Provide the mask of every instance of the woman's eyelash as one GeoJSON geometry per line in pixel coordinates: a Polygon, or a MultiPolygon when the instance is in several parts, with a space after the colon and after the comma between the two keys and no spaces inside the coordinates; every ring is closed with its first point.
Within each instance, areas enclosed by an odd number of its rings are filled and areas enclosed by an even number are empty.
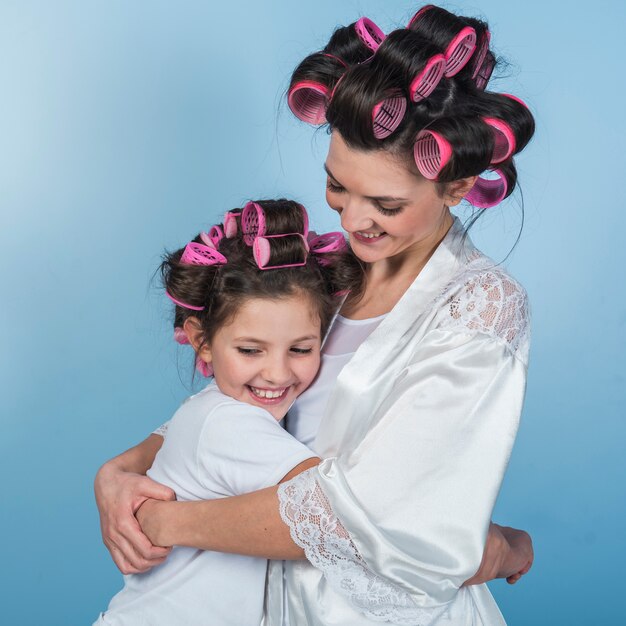
{"type": "MultiPolygon", "coordinates": [[[[393,209],[383,207],[379,204],[375,202],[375,206],[378,211],[382,214],[386,216],[392,216],[398,214],[402,209],[402,207],[393,208],[393,209]]],[[[327,188],[330,192],[335,193],[340,193],[345,191],[344,187],[332,183],[329,178],[327,181],[327,188]]]]}
{"type": "Polygon", "coordinates": [[[331,192],[338,193],[342,192],[346,189],[338,185],[333,184],[330,180],[327,180],[327,189],[331,191],[331,192]]]}
{"type": "Polygon", "coordinates": [[[377,203],[376,204],[376,209],[382,214],[386,216],[393,216],[399,214],[402,209],[402,207],[393,208],[393,209],[383,207],[377,203]]]}

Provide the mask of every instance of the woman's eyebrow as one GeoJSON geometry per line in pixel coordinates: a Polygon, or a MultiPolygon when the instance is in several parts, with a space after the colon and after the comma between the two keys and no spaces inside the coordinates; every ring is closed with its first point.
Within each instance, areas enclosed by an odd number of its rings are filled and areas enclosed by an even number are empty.
{"type": "MultiPolygon", "coordinates": [[[[409,200],[405,198],[390,196],[364,196],[366,199],[378,202],[408,202],[409,200]]],[[[324,163],[324,169],[329,177],[331,178],[341,186],[344,187],[332,173],[328,167],[326,163],[324,163]]]]}

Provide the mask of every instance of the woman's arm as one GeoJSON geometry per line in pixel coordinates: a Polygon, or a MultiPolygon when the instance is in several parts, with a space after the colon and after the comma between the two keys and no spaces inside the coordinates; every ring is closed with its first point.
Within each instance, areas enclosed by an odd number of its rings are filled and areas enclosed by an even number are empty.
{"type": "MultiPolygon", "coordinates": [[[[284,560],[305,559],[304,551],[291,538],[289,527],[282,520],[279,511],[277,492],[278,487],[271,487],[253,493],[217,500],[189,502],[165,502],[149,499],[137,510],[137,518],[143,531],[153,544],[162,546],[183,545],[202,549],[284,560]]],[[[523,531],[491,524],[480,569],[464,585],[478,584],[497,578],[505,578],[512,584],[530,569],[532,562],[532,543],[528,534],[523,531]]],[[[285,482],[319,463],[319,459],[310,459],[297,466],[281,482],[285,482]]]]}
{"type": "Polygon", "coordinates": [[[155,547],[141,531],[134,515],[137,510],[146,499],[172,500],[176,496],[171,489],[153,481],[145,476],[163,442],[163,437],[153,433],[141,443],[105,463],[99,470],[96,476],[94,488],[100,519],[103,540],[115,563],[123,574],[137,573],[145,571],[162,562],[169,552],[168,548],[155,547]]]}
{"type": "MultiPolygon", "coordinates": [[[[304,551],[291,540],[289,527],[282,521],[279,511],[277,490],[275,486],[248,494],[215,500],[187,502],[161,502],[154,500],[147,500],[137,512],[137,518],[143,531],[152,543],[162,546],[183,545],[201,549],[283,560],[304,559],[304,551]]],[[[280,482],[284,482],[319,464],[320,458],[311,458],[301,463],[290,471],[280,482]]]]}

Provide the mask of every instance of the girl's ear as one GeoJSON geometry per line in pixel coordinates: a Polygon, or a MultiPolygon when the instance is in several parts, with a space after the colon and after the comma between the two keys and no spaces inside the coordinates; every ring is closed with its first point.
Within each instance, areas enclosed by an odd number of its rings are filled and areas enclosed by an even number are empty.
{"type": "Polygon", "coordinates": [[[201,324],[198,318],[191,316],[186,318],[183,325],[183,329],[187,336],[191,345],[200,358],[207,363],[211,363],[211,352],[209,346],[204,340],[204,335],[201,324]]]}
{"type": "Polygon", "coordinates": [[[473,176],[471,177],[465,178],[449,183],[446,187],[446,191],[444,197],[445,204],[448,206],[456,206],[474,186],[477,176],[473,176]]]}

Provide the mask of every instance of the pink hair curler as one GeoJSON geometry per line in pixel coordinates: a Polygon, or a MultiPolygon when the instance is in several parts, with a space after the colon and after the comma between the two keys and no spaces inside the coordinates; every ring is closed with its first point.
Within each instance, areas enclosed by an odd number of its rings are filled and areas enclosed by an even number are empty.
{"type": "Polygon", "coordinates": [[[446,64],[446,69],[445,76],[449,78],[457,74],[467,63],[471,57],[476,47],[476,41],[477,39],[475,30],[471,26],[466,26],[455,36],[449,44],[445,52],[446,64]]]}
{"type": "Polygon", "coordinates": [[[522,100],[518,97],[511,94],[506,93],[502,93],[501,95],[513,100],[517,102],[523,106],[528,109],[529,108],[527,104],[522,100]]]}
{"type": "Polygon", "coordinates": [[[220,242],[224,237],[224,233],[221,227],[217,225],[213,225],[210,230],[209,233],[201,232],[200,237],[203,243],[209,247],[213,248],[217,248],[220,242]]]}
{"type": "Polygon", "coordinates": [[[439,174],[449,161],[452,155],[452,148],[449,142],[440,134],[436,132],[428,130],[423,130],[418,133],[414,146],[414,158],[419,171],[426,178],[430,180],[436,180],[439,174]]]}
{"type": "Polygon", "coordinates": [[[190,343],[189,339],[186,333],[182,327],[175,327],[174,332],[174,337],[175,341],[181,345],[185,345],[190,343]]]}
{"type": "Polygon", "coordinates": [[[383,139],[391,135],[397,128],[403,120],[407,106],[407,101],[405,97],[400,94],[396,94],[389,97],[376,104],[373,108],[372,114],[373,128],[374,136],[378,139],[383,139]]]}
{"type": "Polygon", "coordinates": [[[213,241],[210,237],[208,233],[204,232],[201,232],[199,236],[203,243],[209,247],[214,248],[216,247],[213,241]]]}
{"type": "Polygon", "coordinates": [[[495,56],[489,51],[487,51],[485,58],[474,79],[477,89],[484,91],[490,79],[496,64],[495,56]]]}
{"type": "Polygon", "coordinates": [[[375,52],[386,37],[384,33],[373,21],[366,17],[362,17],[356,22],[354,27],[357,34],[361,41],[370,49],[375,52]]]}
{"type": "Polygon", "coordinates": [[[224,229],[224,235],[228,238],[234,238],[237,234],[238,227],[236,218],[241,215],[241,211],[230,211],[225,214],[223,221],[224,229]]]}
{"type": "Polygon", "coordinates": [[[302,121],[315,125],[326,124],[326,110],[328,102],[330,98],[329,90],[325,85],[312,81],[302,81],[297,83],[289,90],[288,99],[288,106],[296,117],[302,121]]]}
{"type": "Polygon", "coordinates": [[[245,206],[242,212],[241,221],[244,242],[249,246],[252,246],[256,237],[265,235],[265,215],[261,206],[255,202],[248,202],[245,206]]]}
{"type": "Polygon", "coordinates": [[[214,373],[212,364],[207,363],[198,356],[197,355],[195,363],[196,370],[200,372],[204,377],[213,377],[214,373]]]}
{"type": "Polygon", "coordinates": [[[494,148],[491,161],[492,165],[498,164],[504,162],[514,153],[516,146],[516,141],[514,133],[508,124],[502,120],[495,118],[483,118],[483,121],[491,127],[494,137],[494,148]]]}
{"type": "Polygon", "coordinates": [[[433,8],[434,5],[426,5],[420,9],[416,12],[408,23],[407,25],[407,29],[410,29],[412,25],[418,21],[423,15],[425,12],[433,8]]]}
{"type": "Polygon", "coordinates": [[[179,300],[175,298],[166,290],[166,296],[174,303],[179,306],[183,308],[196,311],[200,311],[204,310],[204,306],[198,306],[190,305],[179,300]]]}
{"type": "Polygon", "coordinates": [[[215,249],[200,243],[190,242],[185,248],[181,257],[180,262],[184,264],[209,266],[214,265],[224,265],[227,263],[227,259],[219,252],[215,249]]]}
{"type": "Polygon", "coordinates": [[[308,253],[309,247],[305,237],[299,233],[289,233],[287,234],[261,236],[255,237],[253,244],[253,256],[260,270],[280,269],[303,266],[306,265],[307,259],[306,254],[302,262],[270,266],[268,265],[271,255],[271,250],[270,239],[292,236],[300,237],[305,245],[306,250],[308,253]]]}
{"type": "MultiPolygon", "coordinates": [[[[241,221],[244,241],[247,245],[252,246],[256,237],[265,236],[266,230],[266,225],[265,214],[262,206],[255,202],[248,202],[244,208],[241,217],[241,221]]],[[[307,211],[302,205],[298,204],[303,216],[303,236],[307,238],[309,225],[307,211]]]]}
{"type": "Polygon", "coordinates": [[[418,102],[428,97],[438,85],[446,70],[446,60],[443,54],[437,54],[429,59],[421,72],[412,81],[409,88],[410,99],[414,102],[418,102]]]}
{"type": "Polygon", "coordinates": [[[495,179],[489,179],[478,177],[474,185],[468,194],[466,194],[465,199],[477,208],[490,208],[497,205],[506,197],[508,189],[508,184],[505,177],[500,170],[495,169],[493,172],[499,178],[495,179]]]}
{"type": "Polygon", "coordinates": [[[347,63],[337,56],[329,53],[322,53],[322,55],[338,61],[342,66],[347,67],[347,63]]]}
{"type": "Polygon", "coordinates": [[[490,31],[486,30],[482,37],[474,58],[474,69],[472,75],[472,79],[476,80],[479,73],[487,55],[489,48],[491,37],[490,31]]]}
{"type": "Polygon", "coordinates": [[[343,233],[339,232],[328,232],[312,238],[309,242],[311,252],[320,265],[325,266],[330,265],[330,260],[324,258],[324,254],[335,253],[344,253],[347,249],[347,244],[343,233]]]}

